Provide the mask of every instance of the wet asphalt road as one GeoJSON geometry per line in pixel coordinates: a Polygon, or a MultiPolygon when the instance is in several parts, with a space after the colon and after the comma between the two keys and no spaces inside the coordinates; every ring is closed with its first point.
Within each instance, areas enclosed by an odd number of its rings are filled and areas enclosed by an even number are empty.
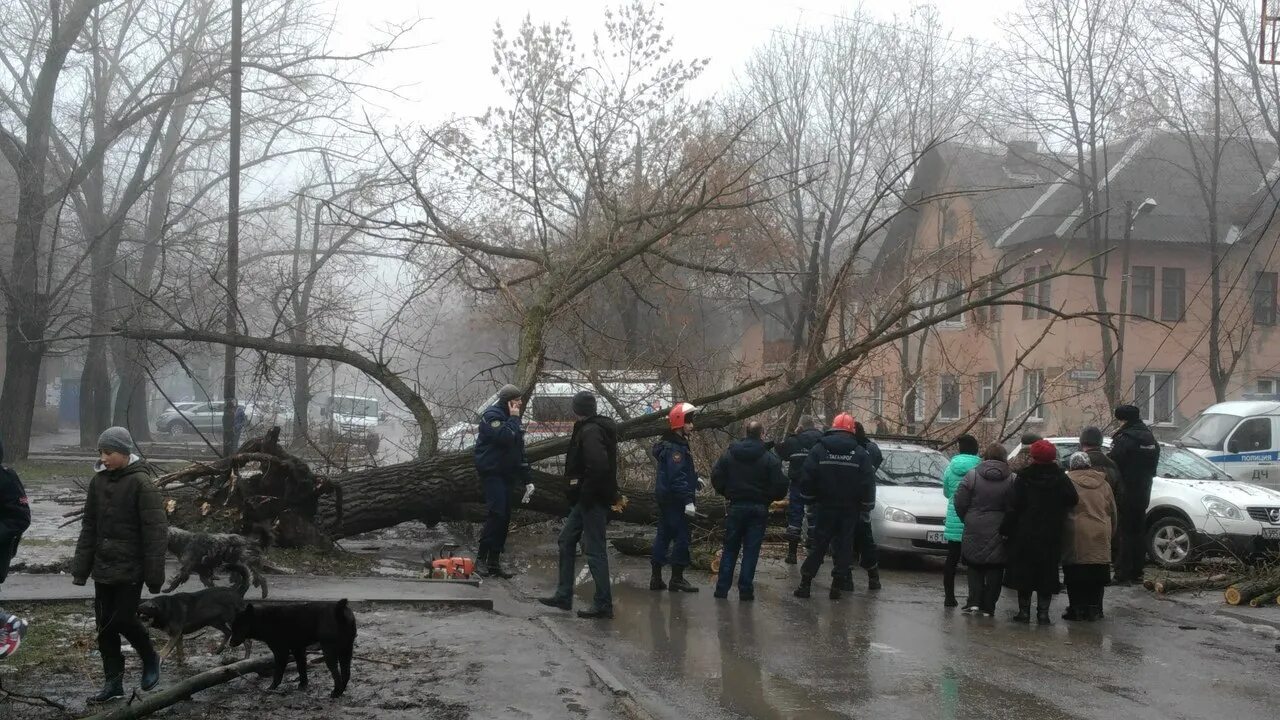
{"type": "MultiPolygon", "coordinates": [[[[692,595],[649,592],[646,563],[612,555],[616,618],[611,622],[590,622],[555,613],[565,628],[622,677],[652,711],[666,717],[799,719],[852,718],[896,719],[952,718],[1228,718],[1273,715],[1280,706],[1280,654],[1275,653],[1274,631],[1263,632],[1211,614],[1211,610],[1158,599],[1138,587],[1109,591],[1106,622],[1087,624],[1061,621],[1065,595],[1055,600],[1053,627],[1016,626],[1007,620],[1017,605],[1008,589],[994,619],[976,619],[942,607],[940,570],[933,562],[908,562],[884,571],[884,589],[870,594],[859,571],[857,592],[835,603],[826,599],[826,582],[816,584],[813,600],[791,597],[798,572],[776,560],[761,562],[755,604],[712,598],[709,578],[699,576],[702,592],[692,595]]],[[[540,559],[516,583],[516,589],[530,597],[550,593],[554,568],[540,559]]],[[[583,573],[577,589],[579,608],[588,604],[591,585],[583,573]]]]}

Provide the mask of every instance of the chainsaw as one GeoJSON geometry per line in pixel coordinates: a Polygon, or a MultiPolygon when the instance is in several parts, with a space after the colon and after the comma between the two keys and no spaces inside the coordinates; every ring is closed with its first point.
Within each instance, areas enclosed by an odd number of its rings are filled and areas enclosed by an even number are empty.
{"type": "Polygon", "coordinates": [[[424,553],[426,567],[424,574],[429,580],[464,580],[471,579],[475,571],[475,561],[471,558],[456,554],[461,546],[457,544],[442,544],[434,555],[429,557],[424,553]]]}

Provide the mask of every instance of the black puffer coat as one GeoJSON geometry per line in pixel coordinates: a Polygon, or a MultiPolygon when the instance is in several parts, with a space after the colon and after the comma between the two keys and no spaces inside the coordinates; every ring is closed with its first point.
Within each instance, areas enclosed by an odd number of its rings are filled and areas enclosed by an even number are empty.
{"type": "Polygon", "coordinates": [[[1021,591],[1033,591],[1044,594],[1060,593],[1059,567],[1062,557],[1063,528],[1069,512],[1078,502],[1077,490],[1061,466],[1055,463],[1033,463],[1019,473],[1014,484],[1012,505],[1000,530],[1009,540],[1009,561],[1005,584],[1021,591]]]}
{"type": "Polygon", "coordinates": [[[22,536],[30,525],[31,515],[27,494],[16,472],[2,464],[4,459],[3,446],[0,446],[0,583],[5,580],[12,557],[15,555],[22,536]]]}
{"type": "Polygon", "coordinates": [[[151,592],[158,593],[164,581],[168,528],[162,497],[149,476],[142,461],[135,456],[130,464],[116,471],[100,469],[90,482],[82,520],[82,527],[72,565],[72,576],[77,582],[93,578],[95,582],[111,585],[145,584],[151,592]]]}
{"type": "Polygon", "coordinates": [[[1007,512],[1012,504],[1013,475],[1007,462],[987,459],[968,472],[962,480],[954,496],[955,511],[964,522],[962,545],[962,555],[967,565],[1004,566],[1008,560],[1005,541],[1000,531],[1007,512]]]}

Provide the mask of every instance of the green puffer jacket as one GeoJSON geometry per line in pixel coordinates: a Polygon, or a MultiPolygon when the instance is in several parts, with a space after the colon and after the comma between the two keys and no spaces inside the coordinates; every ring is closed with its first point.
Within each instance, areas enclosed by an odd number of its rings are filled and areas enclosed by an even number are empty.
{"type": "Polygon", "coordinates": [[[167,519],[161,494],[151,480],[141,460],[133,456],[129,465],[116,471],[107,471],[99,465],[88,490],[82,521],[82,527],[72,565],[72,577],[79,582],[92,577],[95,582],[114,585],[145,584],[152,593],[159,592],[164,580],[167,539],[167,519]]]}
{"type": "Polygon", "coordinates": [[[942,477],[943,491],[948,503],[945,524],[944,538],[950,542],[961,542],[965,525],[956,512],[954,501],[955,494],[966,474],[980,464],[981,460],[977,455],[959,454],[952,458],[942,477]]]}

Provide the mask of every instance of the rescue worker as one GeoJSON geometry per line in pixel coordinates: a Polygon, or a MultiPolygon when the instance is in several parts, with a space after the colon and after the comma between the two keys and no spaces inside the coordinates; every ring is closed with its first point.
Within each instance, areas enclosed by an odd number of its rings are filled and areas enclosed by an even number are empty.
{"type": "Polygon", "coordinates": [[[1124,423],[1112,437],[1110,457],[1117,467],[1121,478],[1116,500],[1119,512],[1119,547],[1115,577],[1116,584],[1126,585],[1143,581],[1146,552],[1145,535],[1145,518],[1149,504],[1153,480],[1156,474],[1160,455],[1160,447],[1153,434],[1141,418],[1139,409],[1132,405],[1122,405],[1115,409],[1115,418],[1124,423]]]}
{"type": "Polygon", "coordinates": [[[513,385],[507,385],[499,390],[496,403],[485,410],[478,428],[477,440],[474,451],[475,465],[482,484],[486,506],[486,518],[479,543],[476,563],[478,574],[505,579],[513,577],[499,563],[504,550],[511,518],[513,496],[524,487],[526,499],[531,493],[529,466],[525,457],[524,432],[521,418],[523,393],[513,385]]]}
{"type": "Polygon", "coordinates": [[[696,406],[682,402],[676,404],[668,413],[669,431],[653,446],[652,455],[656,462],[655,498],[659,509],[658,525],[651,556],[652,571],[650,589],[655,591],[666,590],[673,592],[698,592],[698,588],[685,580],[684,573],[690,562],[690,532],[689,519],[695,515],[695,498],[699,483],[693,457],[689,445],[689,434],[693,429],[696,406]],[[663,581],[663,567],[668,564],[672,567],[670,584],[663,581]]]}
{"type": "Polygon", "coordinates": [[[795,432],[787,437],[780,446],[778,451],[780,458],[788,463],[789,497],[787,512],[787,535],[788,547],[784,563],[796,565],[798,547],[803,538],[803,531],[805,522],[806,506],[799,491],[803,466],[809,452],[822,436],[823,432],[818,417],[810,415],[801,415],[795,432]]]}
{"type": "Polygon", "coordinates": [[[763,440],[764,429],[759,421],[751,421],[746,425],[744,438],[731,444],[714,466],[711,477],[711,483],[716,492],[724,496],[729,505],[726,512],[725,533],[721,562],[714,594],[717,599],[727,598],[733,579],[735,566],[741,554],[741,565],[738,585],[740,601],[754,601],[754,579],[759,555],[766,532],[769,503],[782,498],[787,493],[787,481],[783,474],[780,461],[763,440]]]}
{"type": "MultiPolygon", "coordinates": [[[[869,438],[862,423],[855,421],[855,436],[859,443],[867,452],[871,460],[873,471],[865,480],[863,491],[863,497],[855,539],[854,552],[858,555],[860,567],[868,573],[868,590],[879,590],[882,586],[878,570],[878,548],[873,533],[871,514],[876,502],[876,478],[874,470],[879,468],[883,461],[883,455],[877,444],[869,438]]],[[[846,586],[852,587],[851,577],[846,586]]]]}
{"type": "Polygon", "coordinates": [[[851,415],[843,412],[833,420],[832,426],[814,446],[804,464],[801,485],[802,499],[807,503],[816,503],[813,547],[801,568],[801,584],[793,593],[798,598],[810,598],[812,582],[822,564],[828,549],[833,549],[833,580],[829,595],[830,599],[839,599],[843,590],[850,589],[852,582],[852,562],[853,542],[866,488],[874,479],[874,466],[870,455],[855,437],[855,422],[851,415]]]}

